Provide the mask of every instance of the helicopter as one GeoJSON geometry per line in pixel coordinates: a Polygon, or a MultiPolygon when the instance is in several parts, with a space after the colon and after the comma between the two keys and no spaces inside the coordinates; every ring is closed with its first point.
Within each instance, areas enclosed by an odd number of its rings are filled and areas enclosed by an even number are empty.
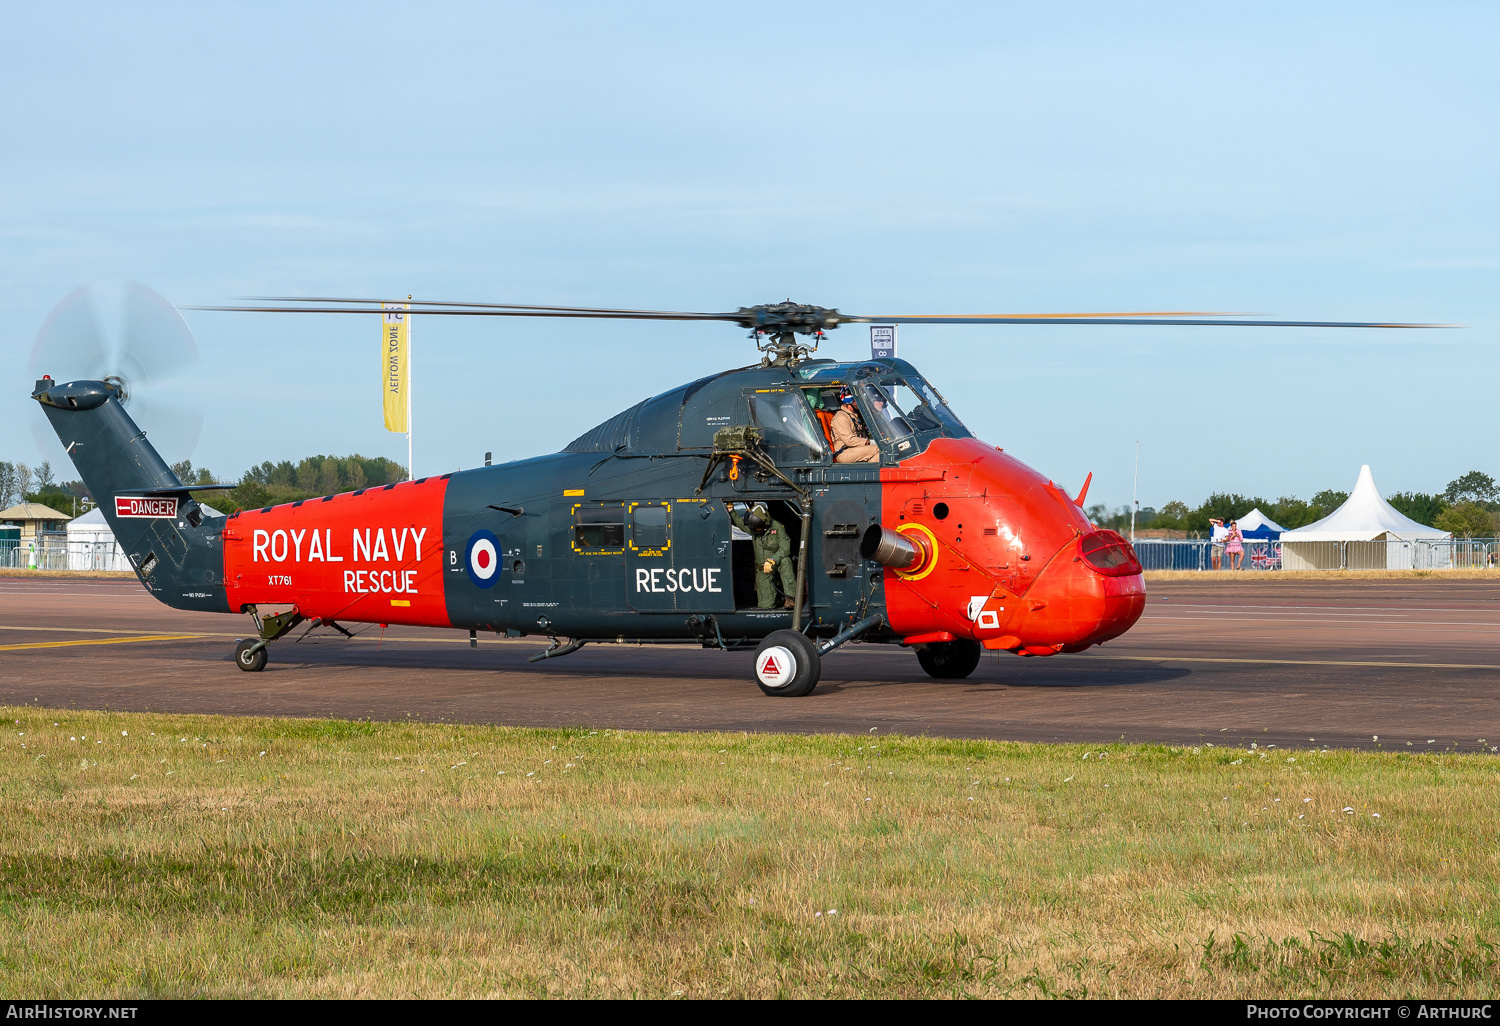
{"type": "Polygon", "coordinates": [[[1414,324],[1261,320],[1195,312],[867,316],[788,301],[714,313],[426,301],[272,297],[246,305],[186,307],[193,310],[380,315],[391,302],[426,315],[720,321],[748,328],[761,360],[665,390],[600,423],[552,455],[471,469],[219,516],[195,496],[231,486],[183,484],[127,412],[128,386],[118,375],[59,382],[44,374],[32,391],[148,592],[171,608],[250,615],[256,636],[237,641],[233,660],[247,673],[266,668],[270,646],[303,624],[349,634],[350,624],[407,625],[465,630],[549,641],[531,661],[561,658],[589,644],[684,644],[754,654],[750,675],[766,696],[804,697],[818,685],[823,659],[852,641],[905,646],[933,679],[965,679],[988,649],[1034,658],[1079,652],[1121,636],[1139,620],[1146,602],[1143,569],[1128,539],[1093,524],[1082,511],[1092,474],[1075,497],[1004,449],[977,439],[918,368],[894,355],[846,362],[815,356],[828,332],[849,323],[1221,325],[1370,328],[1428,327],[1414,324]],[[753,530],[782,529],[795,555],[792,592],[768,608],[758,599],[753,530]],[[830,423],[841,407],[862,424],[873,448],[867,462],[844,462],[830,423]]]}

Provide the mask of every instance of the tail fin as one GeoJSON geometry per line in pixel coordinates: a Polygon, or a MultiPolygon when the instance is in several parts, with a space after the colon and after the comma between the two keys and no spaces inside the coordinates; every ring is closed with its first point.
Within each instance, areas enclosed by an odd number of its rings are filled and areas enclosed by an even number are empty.
{"type": "Polygon", "coordinates": [[[46,376],[38,381],[32,395],[40,404],[143,584],[161,601],[176,608],[228,612],[223,579],[222,518],[208,516],[150,443],[122,405],[118,385],[108,381],[76,381],[59,384],[46,376]]]}

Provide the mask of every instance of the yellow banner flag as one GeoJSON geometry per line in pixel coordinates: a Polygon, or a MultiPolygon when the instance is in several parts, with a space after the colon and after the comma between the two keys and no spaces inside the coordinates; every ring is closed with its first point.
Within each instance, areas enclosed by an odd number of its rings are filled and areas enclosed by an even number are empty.
{"type": "Polygon", "coordinates": [[[408,378],[409,348],[409,304],[397,304],[383,303],[383,325],[382,379],[385,426],[389,432],[406,433],[409,429],[409,382],[408,378]]]}

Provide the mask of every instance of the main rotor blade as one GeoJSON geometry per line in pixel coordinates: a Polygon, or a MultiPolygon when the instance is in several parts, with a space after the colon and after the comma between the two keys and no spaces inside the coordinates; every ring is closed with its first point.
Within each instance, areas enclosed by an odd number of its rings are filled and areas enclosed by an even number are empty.
{"type": "MultiPolygon", "coordinates": [[[[741,319],[735,315],[706,313],[609,310],[602,309],[529,307],[512,309],[492,308],[469,309],[465,308],[427,307],[417,308],[414,302],[411,313],[424,315],[526,317],[542,317],[652,320],[735,321],[741,319]]],[[[389,311],[380,307],[265,306],[236,305],[205,306],[185,306],[180,309],[198,311],[359,314],[366,315],[379,315],[389,311]]]]}
{"type": "Polygon", "coordinates": [[[314,304],[318,303],[361,304],[369,308],[385,308],[381,304],[404,305],[414,308],[434,308],[524,310],[570,312],[593,314],[616,314],[669,317],[712,318],[736,316],[727,313],[660,311],[625,308],[605,308],[547,305],[437,301],[406,299],[371,299],[328,297],[240,297],[241,301],[248,302],[314,304]]]}
{"type": "Polygon", "coordinates": [[[1235,326],[1278,327],[1362,328],[1454,328],[1462,325],[1423,323],[1323,321],[1282,320],[1247,318],[1234,315],[1207,315],[1191,313],[1175,313],[1107,314],[999,314],[977,315],[900,315],[890,316],[838,315],[842,323],[993,324],[1046,324],[1235,326]]]}
{"type": "Polygon", "coordinates": [[[731,322],[769,335],[781,332],[805,334],[849,323],[1038,325],[1047,324],[1096,325],[1294,327],[1333,328],[1421,328],[1456,327],[1460,325],[1414,323],[1293,320],[1261,318],[1242,314],[1200,311],[894,315],[877,316],[844,314],[834,309],[790,303],[756,305],[731,312],[693,312],[611,308],[334,297],[250,297],[244,305],[189,306],[182,309],[211,311],[297,313],[382,314],[386,304],[424,315],[698,321],[731,322]]]}

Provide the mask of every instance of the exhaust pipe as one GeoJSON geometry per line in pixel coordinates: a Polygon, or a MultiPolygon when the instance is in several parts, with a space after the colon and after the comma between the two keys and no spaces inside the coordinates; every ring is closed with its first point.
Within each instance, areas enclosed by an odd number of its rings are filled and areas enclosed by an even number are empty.
{"type": "Polygon", "coordinates": [[[919,572],[932,558],[931,548],[926,539],[915,532],[906,534],[886,529],[877,524],[872,524],[863,535],[860,546],[861,556],[903,573],[912,574],[919,572]]]}

